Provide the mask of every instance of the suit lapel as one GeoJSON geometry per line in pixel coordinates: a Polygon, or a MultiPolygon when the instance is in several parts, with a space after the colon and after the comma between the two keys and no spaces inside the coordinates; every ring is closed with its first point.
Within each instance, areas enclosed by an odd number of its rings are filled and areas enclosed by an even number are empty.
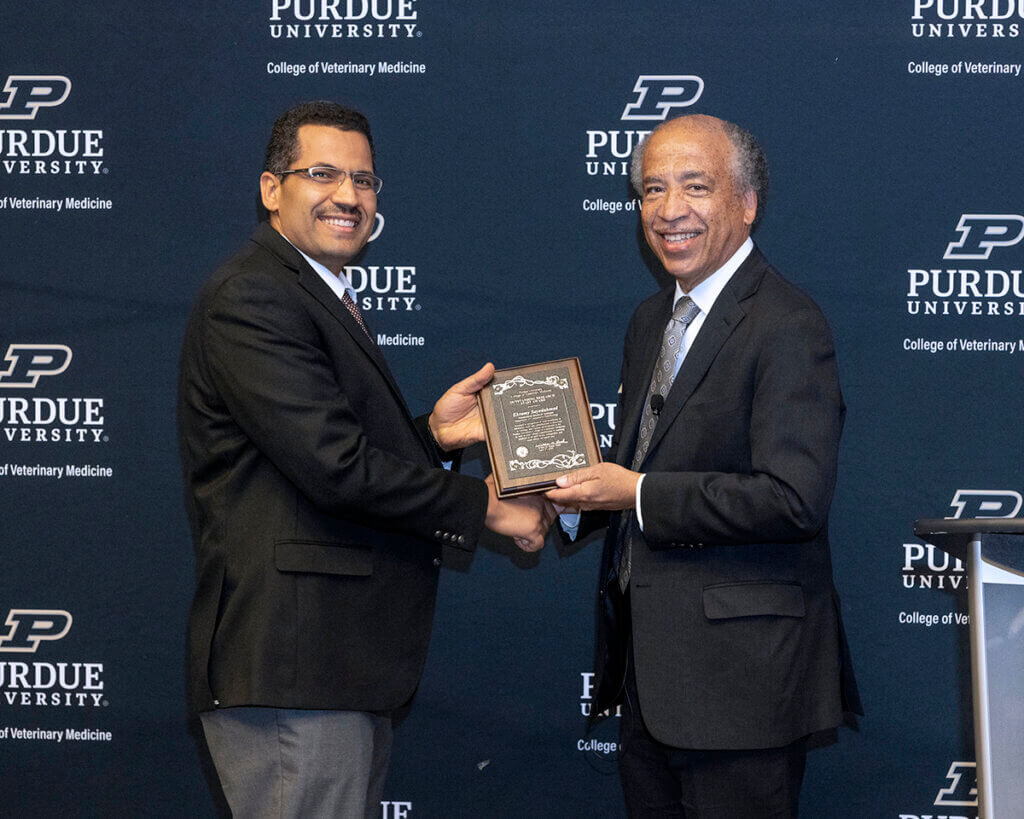
{"type": "Polygon", "coordinates": [[[636,364],[631,370],[630,378],[633,383],[622,385],[623,393],[630,402],[623,407],[623,439],[618,448],[618,464],[630,467],[635,451],[641,416],[644,408],[654,368],[660,349],[665,327],[671,314],[674,291],[673,286],[660,294],[651,316],[648,331],[641,340],[641,346],[636,355],[636,364]]]}
{"type": "Polygon", "coordinates": [[[386,363],[378,346],[368,336],[331,288],[302,259],[303,265],[298,270],[298,284],[325,308],[342,326],[352,339],[373,362],[390,376],[386,363]]]}
{"type": "Polygon", "coordinates": [[[701,381],[721,349],[746,314],[741,303],[756,291],[768,263],[755,247],[719,295],[685,358],[669,392],[653,433],[647,456],[649,458],[701,381]]]}
{"type": "Polygon", "coordinates": [[[253,234],[252,239],[277,257],[281,263],[296,273],[298,284],[336,319],[357,345],[376,367],[411,420],[412,416],[382,353],[376,343],[369,338],[335,293],[310,266],[294,247],[267,223],[262,223],[253,234]]]}

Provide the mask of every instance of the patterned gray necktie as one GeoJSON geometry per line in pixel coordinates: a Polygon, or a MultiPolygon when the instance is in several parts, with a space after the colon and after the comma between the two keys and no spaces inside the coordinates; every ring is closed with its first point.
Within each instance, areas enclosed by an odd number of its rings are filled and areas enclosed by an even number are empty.
{"type": "MultiPolygon", "coordinates": [[[[684,334],[687,328],[700,312],[700,308],[687,296],[683,296],[676,303],[671,317],[665,328],[660,351],[656,363],[643,409],[636,448],[631,467],[632,471],[637,471],[645,458],[658,420],[658,414],[654,410],[651,399],[654,395],[667,396],[675,377],[684,334]]],[[[631,544],[634,528],[638,528],[635,512],[623,516],[623,529],[620,533],[621,554],[617,562],[618,578],[620,588],[624,593],[628,585],[631,566],[631,544]]]]}

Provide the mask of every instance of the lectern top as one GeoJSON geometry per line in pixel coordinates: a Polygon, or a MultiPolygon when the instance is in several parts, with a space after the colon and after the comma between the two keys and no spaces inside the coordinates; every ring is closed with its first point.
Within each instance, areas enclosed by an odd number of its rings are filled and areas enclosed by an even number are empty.
{"type": "Polygon", "coordinates": [[[935,535],[955,535],[968,536],[976,534],[1024,534],[1024,518],[944,518],[940,519],[918,519],[914,525],[914,533],[920,537],[929,537],[935,535]]]}
{"type": "MultiPolygon", "coordinates": [[[[968,547],[975,536],[982,536],[983,542],[1004,540],[1003,536],[1024,536],[1024,518],[972,518],[944,519],[918,519],[914,525],[914,533],[948,553],[965,560],[968,547]],[[985,538],[986,534],[994,537],[985,538]]],[[[1003,556],[1000,562],[1007,561],[1005,554],[1008,550],[1017,553],[1015,558],[1007,565],[1016,565],[1024,555],[1024,541],[1020,541],[1021,546],[1017,548],[1017,541],[1013,538],[1005,538],[1008,542],[1004,544],[1000,543],[998,550],[1003,556]]]]}

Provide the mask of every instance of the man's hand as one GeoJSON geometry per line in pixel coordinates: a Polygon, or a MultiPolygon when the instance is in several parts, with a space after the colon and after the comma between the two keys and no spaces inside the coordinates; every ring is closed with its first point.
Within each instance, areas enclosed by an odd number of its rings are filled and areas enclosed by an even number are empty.
{"type": "Polygon", "coordinates": [[[431,432],[439,445],[446,451],[458,449],[484,440],[483,424],[477,407],[476,394],[492,379],[494,372],[494,365],[488,362],[477,372],[454,385],[444,393],[436,403],[428,419],[431,432]]]}
{"type": "Polygon", "coordinates": [[[573,471],[556,479],[559,488],[550,490],[545,493],[546,498],[554,504],[563,507],[567,506],[583,510],[621,510],[633,508],[635,504],[636,483],[642,475],[612,463],[605,462],[594,466],[573,471]]]}
{"type": "Polygon", "coordinates": [[[497,533],[512,537],[518,547],[527,552],[537,551],[543,548],[545,536],[556,515],[554,506],[540,494],[526,495],[499,501],[496,492],[492,474],[485,479],[489,494],[485,525],[497,533]]]}

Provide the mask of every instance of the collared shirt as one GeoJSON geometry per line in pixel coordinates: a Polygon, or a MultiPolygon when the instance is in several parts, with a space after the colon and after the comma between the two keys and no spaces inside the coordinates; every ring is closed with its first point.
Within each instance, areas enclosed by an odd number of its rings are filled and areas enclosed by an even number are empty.
{"type": "Polygon", "coordinates": [[[331,289],[339,299],[343,300],[345,292],[349,293],[354,302],[358,303],[357,293],[351,283],[344,270],[344,269],[336,275],[325,266],[308,255],[295,245],[282,233],[281,235],[296,249],[331,289]]]}
{"type": "Polygon", "coordinates": [[[678,280],[676,281],[673,308],[683,296],[688,295],[698,307],[700,311],[687,328],[681,343],[681,351],[677,359],[674,378],[700,330],[708,314],[725,286],[752,251],[754,246],[749,236],[736,252],[717,270],[688,293],[684,293],[678,280]]]}

